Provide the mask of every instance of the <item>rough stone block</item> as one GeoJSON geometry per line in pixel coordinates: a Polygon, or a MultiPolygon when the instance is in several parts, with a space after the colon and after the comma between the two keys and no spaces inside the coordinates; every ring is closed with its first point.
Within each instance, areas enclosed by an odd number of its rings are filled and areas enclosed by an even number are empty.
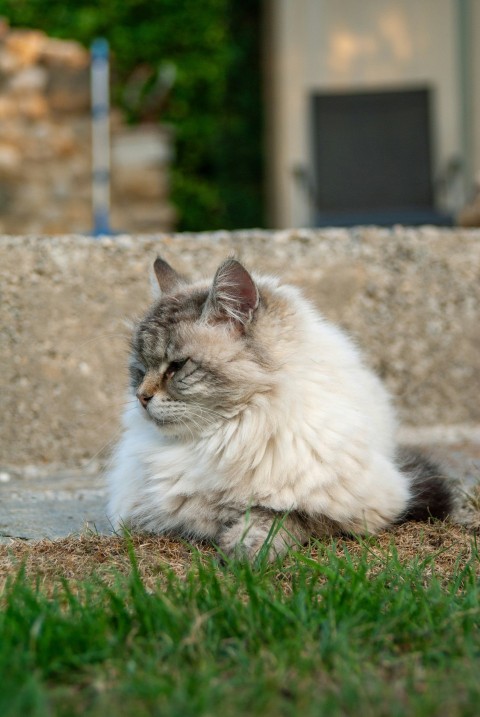
{"type": "Polygon", "coordinates": [[[4,39],[5,47],[10,56],[14,57],[16,62],[16,67],[27,67],[35,64],[40,57],[47,41],[46,35],[42,31],[32,30],[16,29],[9,32],[4,39]]]}
{"type": "Polygon", "coordinates": [[[90,64],[89,52],[79,43],[75,41],[70,41],[60,40],[53,38],[47,38],[47,41],[43,44],[40,57],[41,61],[49,67],[57,67],[77,70],[85,68],[90,64]]]}

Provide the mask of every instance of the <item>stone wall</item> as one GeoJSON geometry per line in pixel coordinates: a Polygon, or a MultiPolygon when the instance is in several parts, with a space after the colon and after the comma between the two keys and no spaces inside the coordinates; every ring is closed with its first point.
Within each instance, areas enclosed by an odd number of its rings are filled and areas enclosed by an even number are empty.
{"type": "MultiPolygon", "coordinates": [[[[10,29],[5,21],[0,21],[0,232],[48,234],[92,231],[91,185],[90,60],[88,51],[76,42],[50,38],[40,31],[10,29]]],[[[112,227],[117,230],[133,232],[171,229],[175,216],[168,200],[168,170],[171,140],[168,130],[159,126],[128,128],[117,110],[111,117],[112,143],[112,227]]]]}
{"type": "Polygon", "coordinates": [[[402,422],[418,428],[446,424],[466,427],[480,424],[480,230],[444,230],[425,227],[417,230],[401,228],[392,230],[368,228],[267,233],[259,231],[189,235],[121,236],[114,239],[0,237],[0,308],[2,332],[0,343],[2,418],[0,424],[0,465],[20,465],[56,462],[71,466],[104,454],[116,434],[126,381],[127,321],[144,311],[149,301],[149,271],[156,254],[160,253],[179,270],[192,277],[212,274],[220,260],[235,252],[249,267],[274,274],[300,286],[325,314],[349,330],[395,395],[402,422]]]}

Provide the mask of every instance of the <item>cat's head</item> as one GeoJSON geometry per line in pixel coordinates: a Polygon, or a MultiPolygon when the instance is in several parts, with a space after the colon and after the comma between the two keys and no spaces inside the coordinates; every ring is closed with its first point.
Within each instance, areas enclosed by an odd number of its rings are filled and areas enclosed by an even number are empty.
{"type": "Polygon", "coordinates": [[[274,382],[271,361],[261,337],[260,323],[265,314],[265,301],[250,273],[236,259],[227,259],[217,270],[212,282],[205,281],[190,283],[162,259],[157,258],[153,267],[160,290],[160,297],[135,327],[132,339],[130,366],[131,387],[138,400],[145,417],[151,420],[165,433],[185,437],[203,434],[262,399],[272,388],[274,382]]]}

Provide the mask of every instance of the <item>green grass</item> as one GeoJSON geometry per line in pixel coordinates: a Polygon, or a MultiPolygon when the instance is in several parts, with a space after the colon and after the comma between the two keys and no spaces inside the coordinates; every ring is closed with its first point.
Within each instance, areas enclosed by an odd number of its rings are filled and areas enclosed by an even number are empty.
{"type": "Polygon", "coordinates": [[[113,585],[95,579],[52,586],[36,584],[21,571],[10,581],[2,599],[0,618],[0,716],[93,715],[225,716],[246,715],[266,717],[336,715],[408,715],[477,716],[480,708],[480,617],[477,546],[473,544],[471,559],[455,566],[448,580],[435,573],[433,558],[400,560],[393,545],[379,555],[366,542],[360,551],[335,550],[335,545],[317,545],[289,556],[283,564],[249,566],[240,564],[219,566],[213,558],[198,553],[185,579],[164,567],[153,590],[144,585],[133,554],[130,575],[119,575],[113,585]]]}

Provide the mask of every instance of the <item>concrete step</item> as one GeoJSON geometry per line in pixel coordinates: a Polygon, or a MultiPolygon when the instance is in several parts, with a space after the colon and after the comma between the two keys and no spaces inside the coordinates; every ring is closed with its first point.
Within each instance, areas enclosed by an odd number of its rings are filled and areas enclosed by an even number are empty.
{"type": "Polygon", "coordinates": [[[106,493],[103,475],[98,472],[93,473],[80,470],[67,470],[47,472],[45,468],[37,469],[31,466],[27,471],[1,470],[0,475],[0,542],[9,542],[13,538],[27,540],[47,538],[53,539],[90,530],[101,533],[112,532],[105,513],[106,493]]]}

